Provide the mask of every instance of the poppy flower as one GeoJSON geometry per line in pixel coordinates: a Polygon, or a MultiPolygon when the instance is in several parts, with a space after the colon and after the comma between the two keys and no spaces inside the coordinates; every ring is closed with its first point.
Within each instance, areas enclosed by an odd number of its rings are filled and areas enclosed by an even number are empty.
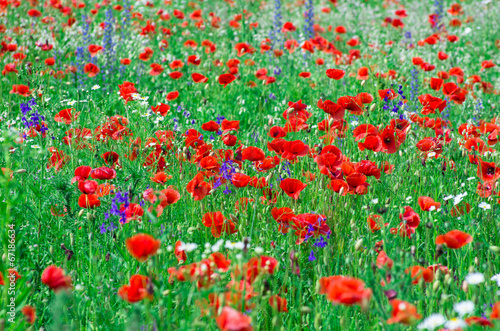
{"type": "Polygon", "coordinates": [[[445,245],[449,248],[453,249],[457,249],[462,247],[472,242],[474,237],[466,233],[459,230],[452,230],[447,233],[443,235],[436,236],[436,245],[445,245]]]}
{"type": "Polygon", "coordinates": [[[203,174],[199,173],[187,184],[186,189],[191,195],[194,199],[196,201],[202,200],[206,195],[208,195],[211,189],[211,185],[208,183],[204,181],[204,177],[203,174]]]}
{"type": "Polygon", "coordinates": [[[100,71],[99,67],[92,63],[87,63],[84,67],[84,73],[88,74],[88,77],[93,77],[97,75],[100,71]]]}
{"type": "Polygon", "coordinates": [[[98,184],[96,181],[86,180],[82,180],[78,182],[78,188],[83,194],[87,194],[87,195],[95,193],[95,192],[97,189],[98,184]]]}
{"type": "Polygon", "coordinates": [[[173,79],[175,80],[181,78],[183,75],[183,73],[178,71],[173,72],[169,73],[169,76],[173,79]]]}
{"type": "Polygon", "coordinates": [[[28,16],[33,17],[40,17],[42,15],[40,11],[36,9],[31,9],[27,11],[28,16]]]}
{"type": "Polygon", "coordinates": [[[500,319],[500,301],[499,301],[495,303],[492,308],[492,312],[490,316],[491,319],[496,319],[496,320],[500,319]]]}
{"type": "Polygon", "coordinates": [[[257,147],[250,146],[245,148],[242,151],[242,161],[247,160],[254,162],[255,161],[260,161],[264,160],[265,156],[263,150],[257,147]]]}
{"type": "Polygon", "coordinates": [[[411,325],[417,320],[421,319],[423,317],[417,313],[417,310],[415,306],[405,301],[397,299],[394,299],[390,301],[392,308],[391,317],[387,320],[387,324],[393,324],[398,323],[406,325],[411,325]]]}
{"type": "Polygon", "coordinates": [[[201,74],[197,73],[193,73],[191,76],[194,82],[197,83],[206,83],[208,80],[208,78],[201,74]]]}
{"type": "Polygon", "coordinates": [[[184,263],[187,259],[187,255],[184,249],[181,250],[181,248],[184,244],[180,241],[178,241],[175,243],[174,250],[174,255],[175,255],[177,259],[179,264],[180,264],[184,263]]]}
{"type": "Polygon", "coordinates": [[[51,58],[44,59],[46,60],[44,61],[47,66],[53,66],[55,63],[55,59],[51,57],[51,58]]]}
{"type": "Polygon", "coordinates": [[[78,204],[81,208],[85,208],[92,209],[100,206],[101,203],[97,195],[93,194],[81,194],[78,200],[78,204]]]}
{"type": "Polygon", "coordinates": [[[166,97],[167,101],[172,101],[178,98],[179,94],[179,92],[177,91],[172,91],[174,92],[169,92],[166,97]]]}
{"type": "Polygon", "coordinates": [[[92,169],[90,166],[80,166],[75,169],[74,174],[75,175],[71,181],[72,185],[75,181],[85,180],[89,177],[92,169]]]}
{"type": "Polygon", "coordinates": [[[55,291],[55,292],[72,288],[72,281],[70,276],[65,276],[64,270],[54,265],[51,265],[44,270],[41,276],[41,281],[51,289],[55,291]]]}
{"type": "Polygon", "coordinates": [[[236,79],[234,75],[230,74],[224,74],[220,75],[218,80],[219,82],[219,84],[223,85],[224,88],[229,84],[235,80],[236,79]]]}
{"type": "Polygon", "coordinates": [[[323,110],[324,112],[328,114],[334,119],[340,119],[344,118],[345,113],[345,109],[339,105],[329,100],[325,100],[324,102],[320,99],[317,104],[318,108],[323,110]]]}
{"type": "Polygon", "coordinates": [[[399,215],[400,219],[405,221],[408,226],[415,228],[420,224],[420,218],[419,214],[414,211],[410,206],[404,206],[405,210],[404,213],[399,215]]]}
{"type": "Polygon", "coordinates": [[[36,313],[35,308],[29,305],[25,305],[21,310],[26,319],[27,323],[32,324],[33,324],[36,318],[36,313]]]}
{"type": "Polygon", "coordinates": [[[222,310],[221,314],[216,318],[216,322],[220,330],[225,331],[251,331],[254,329],[251,325],[251,318],[236,310],[226,305],[222,310]]]}
{"type": "Polygon", "coordinates": [[[439,209],[441,207],[441,203],[435,202],[432,198],[424,196],[422,196],[418,198],[418,202],[420,207],[423,211],[431,211],[439,209]]]}
{"type": "Polygon", "coordinates": [[[234,223],[229,219],[225,218],[220,211],[215,212],[209,212],[204,214],[202,220],[203,226],[211,228],[211,232],[214,237],[217,238],[221,237],[222,232],[226,232],[228,234],[233,234],[239,231],[236,228],[234,223]]]}
{"type": "Polygon", "coordinates": [[[60,111],[54,116],[54,120],[57,122],[66,124],[70,124],[77,120],[81,112],[71,113],[75,110],[72,108],[67,108],[69,109],[64,109],[60,111]]]}
{"type": "Polygon", "coordinates": [[[290,32],[296,31],[296,27],[290,22],[286,22],[283,26],[281,30],[281,32],[285,33],[290,32]]]}
{"type": "Polygon", "coordinates": [[[96,168],[91,171],[91,176],[93,179],[106,180],[114,179],[116,176],[116,171],[113,169],[106,167],[99,167],[101,168],[96,168]]]}
{"type": "Polygon", "coordinates": [[[297,200],[302,190],[304,190],[307,185],[297,179],[287,178],[280,182],[280,188],[290,197],[295,200],[297,200]]]}
{"type": "Polygon", "coordinates": [[[125,59],[121,59],[120,62],[121,64],[126,66],[130,65],[131,61],[129,58],[123,58],[125,59]]]}
{"type": "Polygon", "coordinates": [[[358,70],[357,75],[357,77],[355,77],[359,80],[367,80],[369,77],[369,72],[367,67],[362,67],[358,70]]]}
{"type": "Polygon", "coordinates": [[[126,301],[130,303],[133,303],[141,301],[146,298],[152,300],[152,293],[149,292],[149,289],[152,288],[151,284],[148,277],[141,275],[132,275],[128,285],[124,285],[119,288],[118,293],[119,296],[126,301]]]}
{"type": "Polygon", "coordinates": [[[103,49],[103,47],[99,45],[92,44],[88,46],[88,50],[91,56],[92,57],[93,57],[103,49]]]}
{"type": "Polygon", "coordinates": [[[162,72],[163,74],[164,69],[161,65],[156,63],[152,63],[151,66],[150,64],[151,70],[149,74],[152,76],[156,76],[161,74],[162,72]]]}
{"type": "Polygon", "coordinates": [[[269,304],[275,311],[280,312],[288,312],[287,305],[287,300],[277,295],[272,295],[269,299],[269,304]]]}
{"type": "Polygon", "coordinates": [[[479,159],[478,169],[477,171],[478,177],[486,183],[493,183],[500,178],[500,167],[496,167],[496,164],[493,162],[484,162],[483,160],[479,159]]]}
{"type": "Polygon", "coordinates": [[[420,279],[422,279],[427,283],[429,283],[433,281],[434,277],[432,270],[425,268],[421,266],[413,266],[407,269],[406,268],[405,273],[410,275],[412,279],[412,284],[416,285],[417,284],[419,283],[420,279]]]}
{"type": "Polygon", "coordinates": [[[335,304],[340,304],[348,306],[356,304],[366,306],[372,295],[372,290],[365,288],[364,282],[358,279],[344,276],[331,276],[329,277],[324,277],[319,280],[320,288],[320,294],[326,294],[328,300],[333,302],[335,304]]]}
{"type": "Polygon", "coordinates": [[[234,186],[239,188],[246,187],[250,181],[251,177],[247,175],[240,173],[236,173],[232,175],[231,181],[234,186]]]}
{"type": "Polygon", "coordinates": [[[138,234],[127,239],[126,240],[126,246],[130,254],[140,262],[146,261],[150,256],[155,255],[161,243],[160,240],[157,240],[153,237],[149,235],[145,234],[138,234]]]}
{"type": "Polygon", "coordinates": [[[481,67],[481,71],[483,71],[485,69],[491,68],[497,66],[491,61],[493,60],[486,60],[482,62],[481,67]]]}
{"type": "Polygon", "coordinates": [[[156,106],[152,106],[151,108],[154,113],[158,113],[162,116],[165,117],[168,113],[169,109],[170,111],[170,106],[166,104],[162,103],[160,103],[160,104],[156,106]]]}
{"type": "Polygon", "coordinates": [[[21,84],[22,85],[12,85],[12,90],[8,93],[13,94],[17,94],[24,97],[29,97],[27,96],[31,95],[32,91],[30,91],[29,87],[21,84]]]}

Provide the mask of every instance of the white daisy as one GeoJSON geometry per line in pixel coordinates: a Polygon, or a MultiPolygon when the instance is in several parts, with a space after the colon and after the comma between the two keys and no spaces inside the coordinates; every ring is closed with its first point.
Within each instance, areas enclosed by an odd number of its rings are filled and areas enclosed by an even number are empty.
{"type": "Polygon", "coordinates": [[[433,314],[428,317],[421,323],[418,325],[418,329],[433,330],[438,327],[442,325],[446,322],[446,320],[444,316],[440,314],[433,314]]]}
{"type": "Polygon", "coordinates": [[[457,330],[462,329],[467,327],[468,325],[465,321],[459,318],[453,318],[445,323],[444,327],[450,330],[457,330]]]}
{"type": "Polygon", "coordinates": [[[492,281],[496,281],[498,286],[500,287],[500,273],[498,274],[497,274],[491,277],[491,279],[492,281]]]}
{"type": "Polygon", "coordinates": [[[95,85],[90,89],[95,90],[100,89],[100,86],[99,85],[95,85]]]}
{"type": "Polygon", "coordinates": [[[485,281],[485,278],[483,274],[481,273],[470,273],[465,277],[465,281],[470,285],[476,285],[481,283],[485,281]]]}
{"type": "Polygon", "coordinates": [[[479,205],[479,209],[480,208],[484,210],[487,210],[491,209],[491,205],[485,202],[481,202],[479,205]]]}
{"type": "Polygon", "coordinates": [[[461,302],[455,303],[453,307],[456,312],[462,317],[467,314],[470,314],[474,312],[475,306],[473,302],[469,300],[465,301],[463,301],[461,302]]]}

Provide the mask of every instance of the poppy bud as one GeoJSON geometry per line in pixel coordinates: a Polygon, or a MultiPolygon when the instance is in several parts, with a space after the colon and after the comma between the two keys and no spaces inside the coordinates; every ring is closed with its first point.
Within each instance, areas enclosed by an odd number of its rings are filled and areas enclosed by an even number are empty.
{"type": "Polygon", "coordinates": [[[462,289],[464,292],[468,292],[469,289],[469,285],[467,281],[463,281],[462,285],[462,289]]]}
{"type": "Polygon", "coordinates": [[[375,103],[371,105],[369,109],[369,111],[373,111],[375,109],[376,105],[375,103]]]}
{"type": "Polygon", "coordinates": [[[272,127],[271,126],[273,125],[274,121],[273,117],[269,117],[268,126],[272,127]]]}
{"type": "Polygon", "coordinates": [[[416,248],[413,244],[411,247],[411,254],[413,258],[415,258],[416,252],[416,248]]]}
{"type": "Polygon", "coordinates": [[[73,233],[70,233],[70,245],[73,246],[74,246],[74,237],[73,233]]]}
{"type": "Polygon", "coordinates": [[[344,187],[342,187],[339,191],[339,195],[342,196],[344,192],[344,187]]]}
{"type": "Polygon", "coordinates": [[[243,232],[245,228],[243,224],[244,223],[241,223],[238,228],[238,232],[242,233],[243,232]]]}
{"type": "Polygon", "coordinates": [[[492,252],[496,254],[500,253],[500,247],[498,246],[490,246],[489,248],[492,252]]]}
{"type": "Polygon", "coordinates": [[[448,274],[446,274],[445,277],[444,282],[448,285],[450,285],[452,281],[452,277],[448,274]]]}
{"type": "Polygon", "coordinates": [[[92,213],[88,212],[87,215],[87,219],[88,221],[92,221],[96,218],[95,217],[92,213]]]}
{"type": "Polygon", "coordinates": [[[124,182],[126,182],[132,178],[132,174],[131,174],[125,178],[124,182]]]}
{"type": "Polygon", "coordinates": [[[475,265],[479,265],[479,260],[477,256],[474,258],[474,263],[475,265]]]}
{"type": "Polygon", "coordinates": [[[314,325],[315,329],[319,330],[321,326],[321,314],[319,313],[317,313],[314,320],[314,325]]]}
{"type": "Polygon", "coordinates": [[[51,245],[49,249],[51,255],[55,254],[54,253],[54,249],[52,245],[51,245]]]}
{"type": "Polygon", "coordinates": [[[82,217],[84,212],[85,212],[85,209],[81,209],[79,213],[78,214],[78,218],[82,217]]]}
{"type": "Polygon", "coordinates": [[[363,239],[359,239],[355,244],[355,250],[358,251],[362,251],[363,249],[363,239]]]}
{"type": "Polygon", "coordinates": [[[361,84],[359,85],[364,86],[365,85],[366,81],[367,80],[362,80],[361,84]]]}
{"type": "Polygon", "coordinates": [[[300,309],[301,314],[308,314],[312,312],[312,309],[310,307],[306,306],[302,306],[300,309]]]}
{"type": "Polygon", "coordinates": [[[25,169],[20,169],[15,172],[15,173],[19,174],[24,173],[28,170],[25,169]]]}
{"type": "Polygon", "coordinates": [[[280,315],[277,315],[273,317],[272,321],[272,325],[275,327],[279,327],[281,324],[281,320],[279,316],[280,315]]]}
{"type": "Polygon", "coordinates": [[[440,282],[439,281],[435,281],[433,284],[433,291],[435,292],[439,289],[440,285],[440,282]]]}

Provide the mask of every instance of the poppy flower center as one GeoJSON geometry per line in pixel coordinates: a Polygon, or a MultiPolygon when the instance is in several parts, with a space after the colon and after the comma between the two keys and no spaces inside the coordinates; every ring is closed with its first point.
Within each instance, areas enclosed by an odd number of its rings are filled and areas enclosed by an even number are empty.
{"type": "Polygon", "coordinates": [[[490,175],[494,174],[495,171],[493,167],[489,167],[487,170],[487,174],[490,175]]]}
{"type": "Polygon", "coordinates": [[[391,142],[391,138],[387,138],[384,140],[386,143],[390,143],[391,142]]]}

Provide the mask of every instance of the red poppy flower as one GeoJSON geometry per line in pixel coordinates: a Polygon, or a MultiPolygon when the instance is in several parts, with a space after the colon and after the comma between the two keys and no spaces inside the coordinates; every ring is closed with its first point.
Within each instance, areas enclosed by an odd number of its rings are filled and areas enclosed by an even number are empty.
{"type": "Polygon", "coordinates": [[[84,73],[88,74],[88,77],[93,77],[97,75],[100,71],[99,67],[98,67],[92,63],[89,63],[84,66],[84,73]]]}
{"type": "Polygon", "coordinates": [[[251,325],[251,318],[236,310],[228,306],[227,306],[222,309],[222,313],[216,318],[216,322],[221,331],[251,331],[254,329],[251,325]]]}
{"type": "Polygon", "coordinates": [[[152,76],[156,76],[161,74],[162,72],[163,74],[164,69],[161,65],[156,63],[152,63],[151,66],[150,64],[151,70],[149,74],[152,76]]]}
{"type": "Polygon", "coordinates": [[[93,194],[81,194],[78,200],[78,204],[81,208],[85,208],[92,209],[100,206],[101,203],[97,195],[93,194]]]}
{"type": "Polygon", "coordinates": [[[223,74],[221,75],[220,75],[218,80],[220,84],[224,86],[224,88],[229,84],[235,80],[236,78],[234,75],[230,74],[223,74]]]}
{"type": "Polygon", "coordinates": [[[66,276],[63,269],[59,268],[55,265],[51,265],[44,270],[41,277],[42,283],[43,283],[56,292],[60,290],[71,289],[72,287],[72,281],[70,276],[66,276]]]}
{"type": "Polygon", "coordinates": [[[415,228],[420,224],[420,218],[419,214],[414,211],[410,206],[405,206],[405,210],[404,213],[399,215],[400,219],[405,221],[408,226],[415,228]]]}
{"type": "Polygon", "coordinates": [[[184,249],[183,250],[179,249],[184,245],[181,241],[177,241],[175,244],[174,249],[174,255],[175,255],[177,259],[179,264],[180,264],[184,263],[187,259],[187,255],[184,249]]]}
{"type": "Polygon", "coordinates": [[[283,180],[282,180],[280,184],[280,188],[290,197],[295,200],[297,200],[302,190],[304,190],[307,185],[297,179],[287,178],[283,180]]]}
{"type": "Polygon", "coordinates": [[[54,117],[54,121],[66,124],[70,124],[77,120],[80,114],[80,112],[73,113],[71,112],[75,110],[72,108],[67,108],[69,109],[64,109],[60,111],[54,117]]]}
{"type": "Polygon", "coordinates": [[[164,117],[167,115],[169,110],[170,110],[170,106],[166,104],[162,103],[159,104],[161,105],[153,106],[151,108],[154,113],[158,113],[162,116],[164,117]]]}
{"type": "Polygon", "coordinates": [[[359,80],[367,80],[369,77],[369,72],[367,67],[362,67],[358,70],[357,75],[357,77],[355,77],[359,80]]]}
{"type": "Polygon", "coordinates": [[[146,298],[152,300],[152,293],[149,293],[149,289],[151,285],[148,277],[140,275],[133,275],[130,279],[129,284],[121,286],[118,291],[118,295],[123,299],[129,303],[133,303],[141,301],[146,298]]]}
{"type": "Polygon", "coordinates": [[[25,305],[21,310],[26,319],[27,323],[32,324],[34,324],[34,322],[36,318],[36,313],[35,308],[29,305],[25,305]]]}
{"type": "Polygon", "coordinates": [[[234,186],[239,188],[246,187],[248,184],[251,178],[250,176],[240,173],[236,173],[232,175],[231,181],[234,186]]]}
{"type": "Polygon", "coordinates": [[[179,92],[177,91],[172,91],[174,92],[169,92],[166,97],[167,101],[172,101],[178,98],[179,94],[179,92]]]}
{"type": "Polygon", "coordinates": [[[272,295],[269,299],[269,304],[275,311],[280,312],[288,312],[287,305],[287,300],[277,295],[272,295]]]}
{"type": "Polygon", "coordinates": [[[232,121],[225,119],[221,122],[221,128],[223,131],[225,133],[233,130],[238,131],[239,129],[239,122],[238,120],[232,121]]]}
{"type": "Polygon", "coordinates": [[[423,196],[419,197],[418,201],[420,208],[424,211],[430,211],[439,209],[441,207],[441,203],[436,202],[431,198],[426,196],[423,196]]]}
{"type": "Polygon", "coordinates": [[[427,283],[429,283],[433,281],[434,277],[432,270],[425,268],[421,266],[413,266],[407,269],[406,268],[405,273],[410,275],[412,279],[412,284],[416,285],[417,284],[419,283],[420,279],[422,279],[427,283]]]}
{"type": "Polygon", "coordinates": [[[193,73],[191,76],[194,82],[197,83],[206,83],[208,80],[208,78],[201,74],[197,73],[193,73]]]}
{"type": "Polygon", "coordinates": [[[344,118],[345,113],[345,109],[339,105],[329,100],[325,100],[324,102],[320,99],[317,104],[318,108],[323,110],[324,112],[328,114],[334,119],[340,119],[344,118]]]}
{"type": "Polygon", "coordinates": [[[445,245],[449,248],[453,249],[457,249],[462,247],[472,242],[474,237],[466,233],[459,230],[452,230],[447,233],[443,235],[436,236],[436,245],[445,245]]]}
{"type": "Polygon", "coordinates": [[[113,169],[106,167],[101,167],[99,168],[93,169],[91,173],[91,176],[93,179],[106,180],[114,179],[116,176],[116,171],[113,169]]]}
{"type": "Polygon", "coordinates": [[[182,74],[184,73],[176,71],[174,72],[169,73],[169,76],[173,79],[175,80],[180,78],[184,75],[182,74]]]}
{"type": "Polygon", "coordinates": [[[153,237],[149,235],[145,234],[138,234],[127,239],[126,240],[126,245],[128,250],[130,254],[140,262],[146,261],[150,256],[155,255],[161,243],[160,240],[157,240],[153,237]]]}
{"type": "Polygon", "coordinates": [[[211,212],[205,213],[202,219],[202,222],[205,227],[210,227],[212,235],[216,238],[218,238],[221,236],[222,232],[226,232],[228,234],[233,234],[239,231],[236,228],[234,223],[229,219],[225,218],[220,211],[215,212],[211,212]]]}
{"type": "Polygon", "coordinates": [[[340,304],[348,306],[356,304],[366,306],[372,295],[372,290],[365,288],[364,282],[356,278],[341,276],[331,276],[329,277],[324,277],[319,280],[320,286],[320,294],[326,294],[328,300],[332,301],[335,304],[340,304]]]}
{"type": "Polygon", "coordinates": [[[208,183],[204,181],[204,177],[203,174],[199,173],[187,184],[186,189],[191,195],[194,199],[196,201],[202,200],[206,195],[208,195],[211,189],[211,185],[208,183]]]}
{"type": "Polygon", "coordinates": [[[99,52],[103,49],[103,47],[99,45],[92,44],[88,46],[88,50],[92,58],[93,57],[99,52]]]}
{"type": "Polygon", "coordinates": [[[255,161],[260,161],[264,160],[265,156],[264,151],[261,149],[257,147],[250,146],[245,148],[242,151],[242,161],[247,160],[254,162],[255,161]]]}
{"type": "Polygon", "coordinates": [[[391,324],[398,323],[406,325],[411,325],[417,320],[421,319],[421,315],[417,313],[416,307],[408,302],[401,300],[397,299],[393,299],[390,303],[391,303],[392,309],[391,317],[387,320],[387,324],[391,324]]]}
{"type": "Polygon", "coordinates": [[[493,183],[500,178],[500,167],[496,167],[496,164],[493,162],[485,162],[481,159],[479,159],[478,169],[477,171],[478,177],[486,183],[493,183]]]}

